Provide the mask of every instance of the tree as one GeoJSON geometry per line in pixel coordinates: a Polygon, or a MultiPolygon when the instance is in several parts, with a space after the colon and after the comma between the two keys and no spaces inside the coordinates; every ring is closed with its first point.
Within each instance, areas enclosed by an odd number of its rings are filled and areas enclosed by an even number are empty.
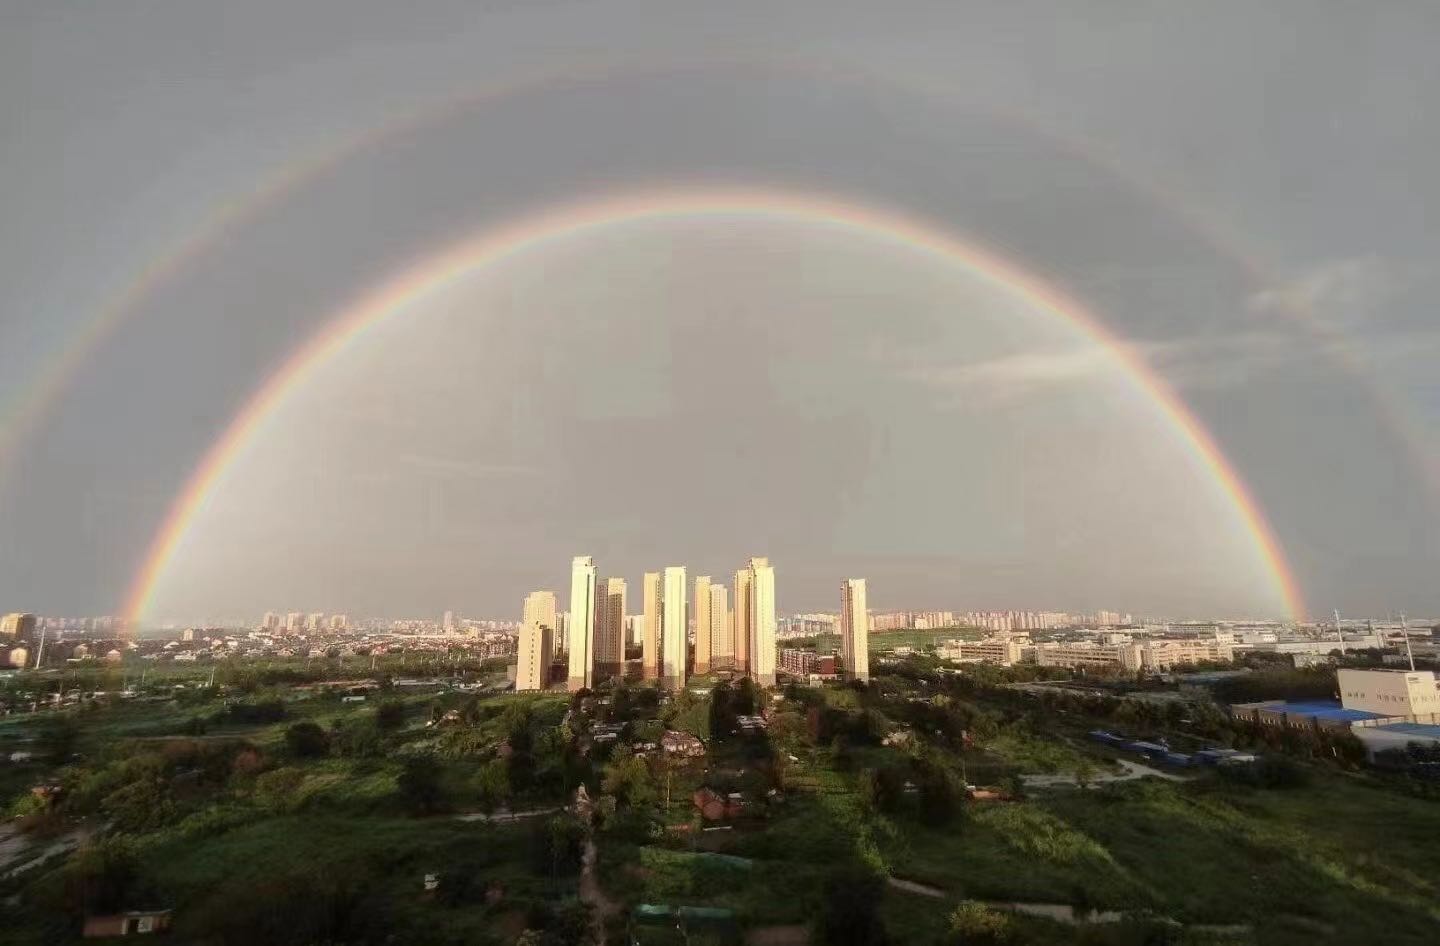
{"type": "Polygon", "coordinates": [[[404,702],[397,699],[387,699],[380,703],[376,711],[376,725],[382,730],[388,731],[398,729],[403,726],[406,713],[404,702]]]}
{"type": "Polygon", "coordinates": [[[54,765],[62,765],[69,761],[74,752],[80,733],[80,727],[72,716],[65,714],[55,716],[48,720],[40,730],[38,737],[38,744],[48,761],[54,765]]]}
{"type": "Polygon", "coordinates": [[[602,791],[615,797],[619,805],[633,807],[645,806],[654,803],[656,792],[644,757],[626,753],[617,755],[605,769],[602,781],[602,791]]]}
{"type": "Polygon", "coordinates": [[[1088,787],[1093,781],[1095,774],[1095,767],[1088,757],[1081,756],[1075,762],[1073,774],[1076,785],[1083,789],[1088,787]]]}
{"type": "Polygon", "coordinates": [[[504,761],[496,759],[486,764],[480,771],[479,782],[480,803],[483,810],[488,813],[505,804],[510,799],[510,789],[508,769],[504,761]]]}
{"type": "Polygon", "coordinates": [[[834,870],[826,879],[824,886],[824,905],[818,925],[819,941],[826,946],[883,946],[887,940],[880,909],[886,886],[884,879],[872,869],[862,864],[851,863],[834,870]]]}
{"type": "Polygon", "coordinates": [[[441,766],[433,755],[427,753],[410,756],[405,760],[401,774],[397,777],[397,785],[401,795],[408,807],[420,814],[427,814],[437,810],[443,799],[443,787],[441,781],[441,766]]]}
{"type": "Polygon", "coordinates": [[[293,724],[286,729],[285,736],[286,743],[291,754],[301,758],[313,758],[328,755],[331,740],[325,730],[312,721],[302,721],[293,724]]]}

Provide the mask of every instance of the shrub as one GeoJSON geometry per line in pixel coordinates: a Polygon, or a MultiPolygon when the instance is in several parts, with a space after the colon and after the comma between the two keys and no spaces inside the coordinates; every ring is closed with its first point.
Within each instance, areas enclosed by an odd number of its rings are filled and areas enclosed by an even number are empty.
{"type": "Polygon", "coordinates": [[[327,755],[330,747],[330,738],[323,728],[311,721],[302,721],[289,726],[285,733],[286,744],[291,754],[301,758],[313,758],[327,755]]]}

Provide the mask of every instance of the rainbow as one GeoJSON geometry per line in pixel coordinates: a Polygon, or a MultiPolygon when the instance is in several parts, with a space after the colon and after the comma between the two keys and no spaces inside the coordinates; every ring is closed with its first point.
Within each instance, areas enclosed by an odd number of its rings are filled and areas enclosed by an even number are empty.
{"type": "Polygon", "coordinates": [[[313,370],[335,356],[367,330],[479,268],[584,230],[648,219],[719,215],[737,215],[800,220],[830,225],[893,241],[967,268],[1034,309],[1050,314],[1111,353],[1133,386],[1162,417],[1232,503],[1292,620],[1301,620],[1306,612],[1301,592],[1270,525],[1248,489],[1221,452],[1210,433],[1144,361],[1085,308],[982,246],[961,240],[914,217],[827,197],[753,188],[693,187],[623,194],[558,206],[495,228],[430,255],[357,298],[289,358],[260,387],[202,459],[157,532],[129,592],[124,612],[134,628],[146,617],[158,587],[193,523],[230,467],[313,370]]]}
{"type": "MultiPolygon", "coordinates": [[[[0,488],[23,444],[31,439],[80,371],[119,327],[139,312],[158,289],[170,283],[230,233],[243,228],[289,196],[348,161],[387,142],[447,123],[485,103],[572,84],[577,86],[622,77],[663,76],[671,72],[686,74],[726,68],[763,69],[837,83],[876,84],[949,104],[964,97],[961,90],[923,78],[880,73],[843,61],[721,57],[634,63],[620,57],[602,56],[503,80],[407,114],[398,115],[315,154],[289,161],[251,190],[217,204],[193,230],[148,263],[48,358],[42,358],[11,401],[0,405],[0,488]]],[[[1154,205],[1170,213],[1224,258],[1238,265],[1253,285],[1266,288],[1279,280],[1254,263],[1261,256],[1202,202],[1181,200],[1179,189],[1136,173],[1095,142],[1061,134],[1024,114],[995,112],[968,101],[964,106],[994,120],[1012,123],[1063,152],[1122,181],[1154,205]]],[[[1410,457],[1432,497],[1440,491],[1440,461],[1430,449],[1425,425],[1398,395],[1379,384],[1382,374],[1366,367],[1342,334],[1296,306],[1285,304],[1278,309],[1313,338],[1322,352],[1366,389],[1383,424],[1410,457]]]]}

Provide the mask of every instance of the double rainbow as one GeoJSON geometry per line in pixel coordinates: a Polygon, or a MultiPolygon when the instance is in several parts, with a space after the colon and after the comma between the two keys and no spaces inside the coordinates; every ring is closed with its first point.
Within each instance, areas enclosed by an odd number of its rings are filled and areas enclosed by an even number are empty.
{"type": "Polygon", "coordinates": [[[1137,393],[1164,418],[1178,440],[1191,451],[1234,507],[1291,618],[1300,620],[1306,612],[1299,587],[1265,516],[1208,431],[1151,368],[1083,306],[981,246],[960,239],[914,217],[827,197],[772,190],[697,187],[623,194],[564,205],[485,232],[428,257],[358,298],[290,357],[261,386],[203,458],[165,518],[132,585],[124,610],[134,628],[148,615],[155,593],[193,524],[228,469],[315,368],[335,356],[368,329],[480,268],[579,231],[645,219],[736,215],[800,220],[842,228],[898,243],[962,266],[1039,312],[1053,316],[1085,338],[1109,351],[1137,393]]]}

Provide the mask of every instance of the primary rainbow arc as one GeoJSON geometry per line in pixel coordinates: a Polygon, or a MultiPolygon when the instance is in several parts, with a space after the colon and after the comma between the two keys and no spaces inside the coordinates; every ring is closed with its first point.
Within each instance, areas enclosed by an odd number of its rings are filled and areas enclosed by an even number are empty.
{"type": "Polygon", "coordinates": [[[1305,608],[1300,589],[1265,515],[1208,431],[1155,372],[1083,306],[985,248],[960,239],[913,217],[837,199],[778,190],[699,187],[644,191],[581,201],[545,211],[488,231],[428,257],[358,298],[293,354],[260,387],[204,456],[159,528],[128,596],[124,612],[134,628],[144,619],[167,568],[221,478],[270,418],[317,367],[342,350],[354,338],[425,296],[480,268],[553,239],[596,227],[653,218],[734,214],[796,219],[839,226],[894,241],[963,266],[1037,310],[1056,317],[1111,353],[1137,391],[1164,417],[1177,437],[1190,449],[1234,507],[1292,620],[1303,619],[1305,608]]]}

